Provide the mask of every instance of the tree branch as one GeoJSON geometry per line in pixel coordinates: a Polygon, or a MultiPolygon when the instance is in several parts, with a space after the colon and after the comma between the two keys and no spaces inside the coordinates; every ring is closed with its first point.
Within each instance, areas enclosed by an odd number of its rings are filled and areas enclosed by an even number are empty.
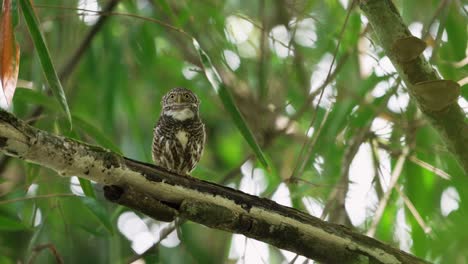
{"type": "Polygon", "coordinates": [[[78,176],[106,185],[106,196],[112,200],[122,203],[129,207],[143,212],[159,219],[161,215],[169,220],[175,215],[210,227],[244,235],[325,263],[348,263],[365,260],[377,263],[426,263],[420,259],[342,226],[322,221],[317,218],[289,207],[282,206],[270,200],[246,194],[233,189],[190,177],[173,174],[159,167],[129,159],[99,147],[90,145],[68,138],[57,136],[30,126],[4,110],[0,110],[0,151],[12,156],[53,169],[63,176],[78,176]]]}
{"type": "Polygon", "coordinates": [[[424,42],[412,36],[391,0],[360,0],[360,7],[368,19],[382,48],[390,59],[404,81],[413,99],[415,99],[420,109],[430,121],[435,128],[442,136],[448,148],[458,160],[468,175],[468,124],[464,113],[457,101],[460,91],[459,85],[455,82],[448,80],[443,80],[422,55],[425,46],[424,42]]]}

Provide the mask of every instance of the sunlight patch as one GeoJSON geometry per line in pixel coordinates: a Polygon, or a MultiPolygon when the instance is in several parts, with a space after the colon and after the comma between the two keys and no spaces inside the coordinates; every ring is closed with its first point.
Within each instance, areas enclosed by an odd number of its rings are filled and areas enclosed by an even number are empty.
{"type": "Polygon", "coordinates": [[[466,114],[468,114],[468,102],[464,97],[460,96],[458,100],[458,102],[459,106],[463,109],[466,114]]]}
{"type": "Polygon", "coordinates": [[[34,183],[32,184],[28,187],[28,189],[26,195],[28,197],[32,197],[37,195],[37,190],[38,192],[39,185],[35,183],[34,183]]]}
{"type": "Polygon", "coordinates": [[[84,192],[80,184],[79,180],[77,176],[73,176],[71,177],[70,178],[70,190],[71,190],[73,194],[80,196],[84,196],[84,192]]]}
{"type": "Polygon", "coordinates": [[[149,231],[147,226],[140,217],[133,212],[127,211],[123,213],[118,217],[117,225],[120,232],[126,237],[130,240],[134,240],[139,233],[143,232],[147,232],[149,231]]]}
{"type": "MultiPolygon", "coordinates": [[[[174,226],[174,222],[170,223],[156,222],[149,218],[148,217],[148,221],[153,221],[153,222],[150,226],[151,233],[154,237],[156,242],[160,240],[161,239],[160,234],[165,230],[174,226]]],[[[168,236],[161,241],[161,245],[166,246],[164,247],[172,248],[177,246],[180,244],[180,240],[178,237],[177,231],[174,229],[168,236]]]]}
{"type": "Polygon", "coordinates": [[[272,200],[282,205],[291,207],[292,205],[290,193],[289,189],[285,183],[280,183],[272,196],[271,200],[272,200]]]}
{"type": "Polygon", "coordinates": [[[457,191],[454,187],[447,187],[443,192],[441,198],[441,211],[443,216],[447,216],[449,214],[453,211],[457,210],[459,207],[460,197],[457,191]]]}
{"type": "MultiPolygon", "coordinates": [[[[95,24],[99,18],[99,15],[95,12],[88,12],[80,10],[77,10],[78,14],[81,15],[80,18],[86,25],[91,26],[95,24]]],[[[83,9],[95,11],[99,12],[101,9],[97,1],[98,0],[80,0],[78,3],[78,9],[83,9]]]]}
{"type": "Polygon", "coordinates": [[[371,43],[369,39],[365,37],[361,37],[358,42],[359,58],[360,73],[361,77],[365,78],[371,75],[375,66],[377,63],[376,59],[372,56],[371,43]]]}
{"type": "Polygon", "coordinates": [[[398,93],[391,96],[388,101],[387,106],[389,110],[395,113],[404,113],[409,103],[410,98],[408,93],[398,93]]]}
{"type": "Polygon", "coordinates": [[[238,44],[245,42],[249,37],[249,36],[253,29],[253,24],[249,21],[238,16],[230,16],[226,19],[226,23],[225,32],[227,38],[231,43],[238,44]]]}
{"type": "Polygon", "coordinates": [[[151,233],[147,232],[139,232],[141,233],[137,233],[132,241],[131,246],[135,253],[140,254],[146,251],[147,250],[155,243],[154,238],[151,233]]]}
{"type": "Polygon", "coordinates": [[[349,174],[349,181],[350,179],[349,188],[345,202],[345,208],[349,215],[351,221],[354,226],[358,226],[364,223],[366,219],[366,213],[370,208],[374,208],[377,202],[377,197],[375,190],[372,186],[372,182],[374,175],[374,168],[371,161],[372,160],[371,147],[369,143],[365,143],[360,146],[358,151],[350,165],[349,174]]]}
{"type": "Polygon", "coordinates": [[[185,64],[182,70],[182,73],[186,80],[191,80],[197,76],[198,74],[197,70],[201,71],[201,69],[194,65],[193,64],[185,63],[185,64]]]}
{"type": "Polygon", "coordinates": [[[240,65],[240,57],[234,52],[230,50],[224,50],[223,53],[224,58],[226,63],[231,70],[234,71],[238,69],[240,65]]]}
{"type": "Polygon", "coordinates": [[[42,222],[42,213],[40,209],[37,209],[34,220],[34,227],[35,227],[39,226],[42,222]]]}
{"type": "Polygon", "coordinates": [[[393,124],[390,122],[382,118],[378,117],[374,119],[371,125],[371,129],[370,130],[380,137],[385,139],[389,139],[391,135],[393,128],[393,124]]]}
{"type": "Polygon", "coordinates": [[[278,57],[282,58],[286,58],[288,56],[293,55],[293,52],[292,47],[288,47],[291,37],[288,30],[287,29],[284,25],[280,25],[273,28],[270,33],[270,37],[269,40],[271,49],[276,53],[278,57]]]}
{"type": "Polygon", "coordinates": [[[291,23],[290,27],[293,28],[295,27],[295,31],[294,38],[295,42],[302,46],[311,48],[315,47],[315,43],[317,40],[316,28],[314,19],[310,18],[306,18],[299,21],[298,22],[295,18],[291,23]]]}
{"type": "Polygon", "coordinates": [[[269,256],[268,245],[264,243],[257,240],[248,238],[243,235],[237,234],[233,234],[231,246],[229,252],[228,258],[232,260],[239,260],[235,263],[244,263],[246,264],[251,263],[269,263],[269,256]]]}
{"type": "Polygon", "coordinates": [[[420,22],[412,22],[408,27],[408,28],[413,36],[418,37],[416,38],[421,38],[422,35],[421,35],[423,27],[423,24],[420,22]]]}
{"type": "MultiPolygon", "coordinates": [[[[411,247],[413,243],[413,241],[411,237],[411,228],[406,219],[405,209],[404,208],[402,204],[401,206],[397,212],[395,227],[394,234],[394,239],[399,242],[399,248],[407,252],[410,252],[411,247]]],[[[403,202],[399,201],[400,205],[401,204],[403,202]]]]}
{"type": "Polygon", "coordinates": [[[386,56],[384,56],[384,57],[380,59],[374,68],[374,73],[375,71],[376,76],[381,77],[388,75],[389,75],[396,72],[396,70],[389,58],[386,56]]]}
{"type": "MultiPolygon", "coordinates": [[[[312,74],[310,80],[310,88],[309,92],[312,93],[317,92],[318,94],[318,89],[322,86],[326,79],[333,57],[330,53],[325,53],[322,57],[312,74]]],[[[326,108],[330,107],[335,100],[334,98],[337,93],[329,83],[325,88],[322,99],[320,102],[320,106],[326,108]]],[[[320,96],[316,96],[313,101],[314,105],[317,105],[320,96]]],[[[336,63],[331,70],[333,71],[336,66],[336,63]]]]}
{"type": "Polygon", "coordinates": [[[310,196],[306,196],[301,199],[308,213],[316,217],[321,217],[324,207],[323,203],[310,196]]]}
{"type": "Polygon", "coordinates": [[[250,160],[246,162],[241,166],[241,172],[243,176],[238,189],[242,191],[252,195],[258,195],[265,191],[267,187],[267,182],[265,177],[265,173],[263,169],[253,167],[253,163],[250,160]]]}

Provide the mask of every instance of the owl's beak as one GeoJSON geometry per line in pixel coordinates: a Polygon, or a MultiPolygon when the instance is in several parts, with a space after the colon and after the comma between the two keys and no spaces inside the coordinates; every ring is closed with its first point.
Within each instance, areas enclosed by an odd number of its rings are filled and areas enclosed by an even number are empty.
{"type": "Polygon", "coordinates": [[[178,105],[179,104],[182,103],[182,95],[177,95],[176,101],[178,105]]]}

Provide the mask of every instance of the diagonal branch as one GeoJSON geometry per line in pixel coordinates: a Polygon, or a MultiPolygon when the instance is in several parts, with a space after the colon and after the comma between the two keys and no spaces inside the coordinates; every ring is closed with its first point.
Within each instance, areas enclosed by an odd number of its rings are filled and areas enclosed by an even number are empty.
{"type": "Polygon", "coordinates": [[[433,126],[441,135],[448,148],[458,160],[468,175],[468,125],[465,114],[457,103],[457,99],[460,93],[460,86],[455,82],[441,79],[439,75],[422,55],[425,45],[422,41],[412,36],[391,0],[360,0],[360,6],[370,23],[380,44],[406,84],[412,97],[417,103],[420,109],[430,121],[433,126]]]}
{"type": "Polygon", "coordinates": [[[375,263],[426,263],[425,261],[342,226],[326,222],[295,209],[280,205],[270,200],[254,196],[226,187],[194,178],[170,173],[162,168],[129,159],[99,147],[90,145],[68,138],[57,136],[30,126],[7,112],[0,110],[0,151],[12,156],[53,169],[61,175],[67,177],[74,175],[106,185],[106,196],[111,200],[123,203],[127,206],[157,218],[160,213],[171,216],[176,216],[213,228],[241,234],[325,263],[349,263],[366,259],[375,263]]]}

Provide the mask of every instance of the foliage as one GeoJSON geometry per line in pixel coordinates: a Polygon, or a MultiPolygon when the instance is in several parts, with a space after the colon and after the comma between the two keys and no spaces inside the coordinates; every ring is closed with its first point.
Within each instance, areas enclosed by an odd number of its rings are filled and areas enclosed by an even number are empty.
{"type": "MultiPolygon", "coordinates": [[[[11,110],[20,118],[34,122],[37,127],[114,150],[134,159],[151,162],[152,129],[160,113],[160,99],[171,88],[181,86],[194,90],[201,99],[201,114],[207,129],[207,142],[204,155],[193,176],[231,186],[321,216],[323,209],[328,220],[351,226],[364,233],[369,232],[377,208],[396,169],[397,160],[409,149],[398,180],[375,232],[375,237],[425,259],[442,263],[468,262],[466,224],[468,191],[467,178],[436,132],[422,116],[380,48],[372,39],[372,30],[358,8],[352,9],[342,35],[339,35],[348,13],[341,1],[176,1],[160,0],[120,1],[106,21],[80,56],[73,56],[100,16],[81,10],[93,8],[92,0],[73,0],[65,1],[35,0],[34,9],[53,64],[60,74],[67,100],[58,102],[46,92],[51,88],[43,74],[42,59],[27,29],[32,26],[21,19],[15,29],[16,38],[21,48],[19,79],[11,110]],[[254,152],[231,117],[232,113],[213,89],[205,74],[198,52],[192,44],[192,37],[198,41],[217,71],[243,117],[235,122],[245,122],[262,149],[254,152]],[[263,151],[270,165],[266,169],[256,158],[263,151]],[[73,131],[63,108],[67,101],[73,120],[73,131]],[[62,72],[71,60],[79,60],[69,73],[62,72]],[[328,74],[338,41],[335,65],[328,74]],[[321,88],[325,91],[317,109],[321,88]]],[[[62,178],[47,169],[5,157],[0,160],[0,264],[34,259],[36,263],[54,263],[56,256],[43,244],[51,244],[66,263],[125,263],[160,239],[160,233],[167,225],[104,200],[101,186],[81,181],[88,197],[70,197],[71,192],[83,196],[79,179],[62,178]]],[[[425,53],[444,78],[466,83],[468,73],[467,54],[467,6],[460,1],[413,0],[395,2],[413,34],[424,39],[429,47],[425,53]]],[[[276,263],[291,261],[295,256],[257,242],[190,223],[186,223],[143,257],[149,263],[221,263],[232,259],[276,263]]],[[[468,89],[464,85],[459,103],[467,110],[468,89]]],[[[101,11],[109,1],[97,1],[101,11]]]]}

